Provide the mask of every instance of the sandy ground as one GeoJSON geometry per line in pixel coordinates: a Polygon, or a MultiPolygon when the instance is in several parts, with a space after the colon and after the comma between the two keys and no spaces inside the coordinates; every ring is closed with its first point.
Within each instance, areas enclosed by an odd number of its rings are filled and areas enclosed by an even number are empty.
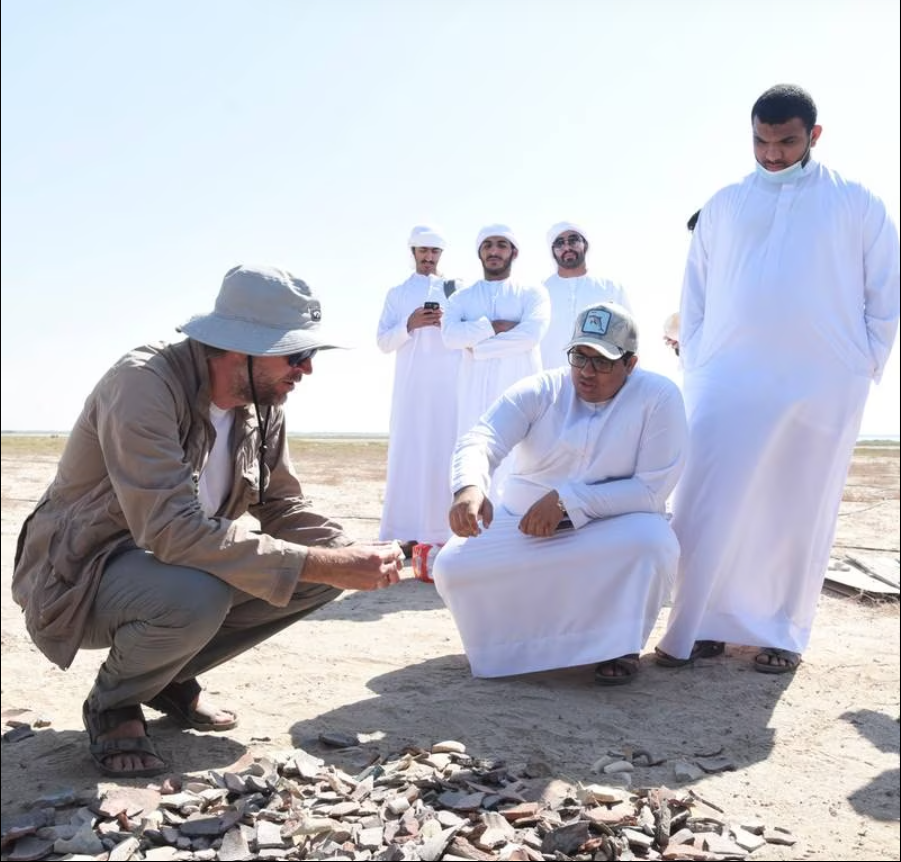
{"type": "MultiPolygon", "coordinates": [[[[899,858],[899,608],[897,600],[878,602],[823,593],[811,645],[795,676],[770,676],[752,672],[752,650],[729,647],[725,658],[700,661],[692,668],[665,671],[649,658],[667,620],[664,611],[647,646],[641,676],[630,686],[604,690],[594,685],[590,667],[498,680],[472,680],[454,624],[431,585],[409,578],[386,592],[348,594],[302,623],[203,678],[206,689],[240,713],[240,727],[221,736],[180,731],[151,710],[151,733],[175,772],[192,772],[229,766],[244,755],[301,746],[350,771],[362,767],[376,750],[389,757],[407,744],[428,745],[447,738],[463,741],[472,755],[497,757],[552,777],[597,783],[592,765],[609,752],[645,749],[664,762],[634,769],[633,787],[685,785],[722,809],[728,821],[751,815],[792,832],[794,846],[767,845],[754,859],[875,860],[899,858]],[[673,771],[677,761],[696,763],[707,756],[735,768],[680,782],[673,771]],[[323,747],[317,736],[327,731],[357,734],[363,746],[341,752],[323,747]]],[[[105,787],[92,768],[79,712],[102,653],[82,653],[66,673],[54,667],[31,645],[9,591],[15,539],[22,522],[53,472],[59,443],[2,438],[2,710],[28,709],[52,722],[27,740],[2,746],[2,810],[4,817],[18,812],[40,794],[67,786],[81,792],[105,787]]],[[[384,442],[298,442],[295,454],[299,471],[318,508],[338,517],[357,538],[376,537],[385,459],[384,442]]],[[[899,463],[897,448],[858,455],[848,480],[835,554],[858,547],[897,560],[899,545],[899,463]]]]}

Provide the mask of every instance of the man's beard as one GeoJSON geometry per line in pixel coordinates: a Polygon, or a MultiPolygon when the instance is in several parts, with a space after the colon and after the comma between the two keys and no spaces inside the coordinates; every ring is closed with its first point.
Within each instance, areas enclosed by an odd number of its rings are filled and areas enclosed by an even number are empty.
{"type": "Polygon", "coordinates": [[[559,267],[565,269],[574,269],[581,268],[585,262],[585,253],[577,253],[574,259],[566,259],[558,258],[557,261],[559,267]]]}
{"type": "Polygon", "coordinates": [[[483,269],[485,277],[491,276],[496,277],[500,276],[505,278],[505,277],[509,276],[512,266],[512,259],[499,263],[493,263],[483,262],[483,269]]]}
{"type": "MultiPolygon", "coordinates": [[[[279,393],[274,382],[270,381],[263,381],[255,379],[256,396],[257,406],[264,407],[278,406],[285,403],[287,397],[287,393],[279,393]]],[[[254,404],[253,392],[248,381],[244,381],[239,388],[238,396],[245,404],[254,404]]]]}

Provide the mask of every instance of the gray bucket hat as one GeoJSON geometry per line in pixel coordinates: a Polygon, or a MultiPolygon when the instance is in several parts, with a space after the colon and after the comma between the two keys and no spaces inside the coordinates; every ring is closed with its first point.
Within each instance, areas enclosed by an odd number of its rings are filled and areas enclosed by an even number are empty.
{"type": "Polygon", "coordinates": [[[320,327],[322,315],[320,303],[305,282],[284,270],[263,267],[237,266],[226,272],[212,313],[194,316],[176,330],[206,345],[256,356],[282,356],[313,349],[319,350],[344,347],[327,336],[320,327]]]}
{"type": "Polygon", "coordinates": [[[609,359],[617,360],[626,352],[636,353],[638,348],[638,330],[633,318],[627,309],[615,303],[609,302],[589,306],[579,313],[574,328],[572,338],[566,347],[567,351],[574,346],[586,346],[594,349],[609,359]]]}

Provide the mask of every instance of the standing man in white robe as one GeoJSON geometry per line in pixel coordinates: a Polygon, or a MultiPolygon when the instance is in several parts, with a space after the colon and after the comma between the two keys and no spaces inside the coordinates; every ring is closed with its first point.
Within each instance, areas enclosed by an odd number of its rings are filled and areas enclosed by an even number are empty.
{"type": "Polygon", "coordinates": [[[451,497],[449,482],[450,460],[456,437],[456,390],[460,351],[446,347],[441,337],[441,323],[448,298],[455,290],[455,281],[446,281],[437,270],[445,245],[445,237],[434,227],[418,226],[413,228],[408,241],[415,271],[408,279],[388,292],[378,326],[377,343],[382,352],[396,354],[389,436],[388,462],[384,503],[380,527],[380,539],[400,539],[405,556],[409,557],[416,542],[441,544],[450,536],[446,514],[451,497]]]}
{"type": "MultiPolygon", "coordinates": [[[[511,229],[502,223],[485,226],[478,234],[476,246],[485,277],[453,295],[447,305],[442,331],[445,346],[462,351],[457,390],[457,426],[458,436],[472,428],[491,405],[510,385],[541,370],[539,344],[547,329],[550,317],[550,308],[546,290],[541,286],[523,286],[511,277],[512,264],[518,255],[518,243],[511,229]]],[[[499,490],[509,465],[505,465],[496,478],[495,489],[499,490]]]]}
{"type": "Polygon", "coordinates": [[[810,158],[822,132],[813,99],[800,87],[780,84],[762,94],[751,111],[756,172],[717,193],[703,208],[692,239],[683,286],[680,345],[690,429],[689,457],[674,503],[674,527],[683,551],[668,630],[658,646],[658,663],[671,667],[687,664],[696,656],[720,653],[724,642],[759,647],[753,667],[764,673],[789,673],[797,667],[808,641],[831,550],[841,498],[871,381],[879,381],[895,338],[899,316],[899,238],[883,202],[862,185],[845,179],[810,158]]]}
{"type": "Polygon", "coordinates": [[[589,246],[584,230],[573,222],[561,222],[552,226],[547,233],[548,246],[558,270],[544,281],[544,286],[549,294],[551,314],[549,327],[540,344],[542,366],[545,370],[566,365],[565,349],[571,334],[572,322],[580,311],[590,305],[602,302],[614,302],[631,311],[631,307],[625,288],[611,280],[589,276],[586,259],[589,246]]]}
{"type": "Polygon", "coordinates": [[[687,431],[681,392],[668,378],[637,368],[638,333],[630,313],[619,305],[604,303],[585,309],[576,320],[566,354],[570,365],[528,377],[506,391],[476,427],[459,440],[453,457],[451,526],[455,535],[438,554],[434,568],[436,587],[455,619],[474,677],[494,677],[596,663],[595,678],[602,685],[629,683],[639,670],[639,654],[669,593],[678,561],[679,547],[665,515],[665,503],[681,472],[687,431]],[[503,504],[495,509],[488,490],[489,477],[513,446],[519,448],[514,472],[508,477],[503,504]]]}

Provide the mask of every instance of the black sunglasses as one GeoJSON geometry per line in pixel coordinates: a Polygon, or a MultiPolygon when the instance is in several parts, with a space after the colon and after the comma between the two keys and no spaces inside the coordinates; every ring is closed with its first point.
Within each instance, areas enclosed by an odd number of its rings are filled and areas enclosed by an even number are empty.
{"type": "Polygon", "coordinates": [[[571,247],[584,243],[584,239],[581,235],[573,233],[565,237],[559,237],[552,242],[552,247],[556,249],[560,249],[567,245],[571,247]]]}
{"type": "Polygon", "coordinates": [[[285,357],[289,365],[293,368],[297,368],[306,361],[314,357],[318,351],[318,348],[313,348],[288,355],[285,357]]]}

